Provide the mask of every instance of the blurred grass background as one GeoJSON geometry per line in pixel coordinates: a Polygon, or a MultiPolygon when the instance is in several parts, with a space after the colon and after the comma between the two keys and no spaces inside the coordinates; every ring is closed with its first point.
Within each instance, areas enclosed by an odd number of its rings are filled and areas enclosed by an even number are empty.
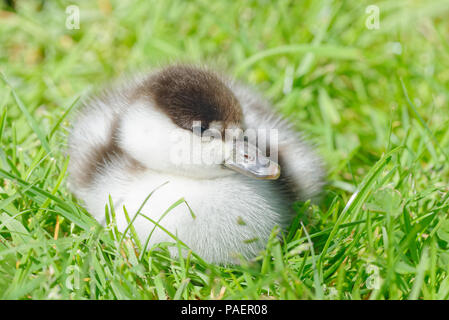
{"type": "Polygon", "coordinates": [[[69,299],[193,299],[234,298],[314,299],[447,299],[449,295],[449,220],[448,216],[449,94],[449,1],[231,1],[48,1],[0,1],[0,96],[0,297],[32,299],[56,298],[69,299]],[[64,154],[65,136],[71,111],[90,90],[124,74],[174,61],[207,63],[255,86],[315,144],[328,165],[329,182],[321,205],[296,204],[299,219],[307,216],[305,228],[296,220],[282,244],[274,237],[258,260],[239,267],[225,268],[209,265],[194,255],[188,259],[172,260],[166,251],[143,253],[133,249],[131,240],[120,241],[113,228],[100,229],[69,193],[65,185],[67,161],[64,154]],[[80,29],[66,29],[67,6],[76,4],[80,11],[80,29]],[[376,5],[380,11],[379,29],[369,29],[370,14],[365,11],[369,5],[376,5]]]}

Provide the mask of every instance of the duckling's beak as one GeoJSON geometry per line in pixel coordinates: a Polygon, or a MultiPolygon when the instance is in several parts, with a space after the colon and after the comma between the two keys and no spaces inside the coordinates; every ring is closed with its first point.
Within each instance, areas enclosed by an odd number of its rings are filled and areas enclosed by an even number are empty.
{"type": "Polygon", "coordinates": [[[234,143],[229,153],[227,152],[228,156],[224,163],[225,166],[233,170],[253,178],[260,179],[275,180],[279,178],[281,170],[278,164],[267,157],[255,146],[246,142],[234,143]]]}

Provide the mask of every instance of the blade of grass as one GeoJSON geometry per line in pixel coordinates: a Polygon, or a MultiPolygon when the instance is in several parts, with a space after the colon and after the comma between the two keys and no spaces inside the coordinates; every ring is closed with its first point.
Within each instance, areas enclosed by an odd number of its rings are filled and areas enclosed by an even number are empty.
{"type": "Polygon", "coordinates": [[[19,108],[22,112],[27,120],[29,125],[37,136],[41,143],[41,144],[48,153],[52,152],[51,151],[49,144],[44,134],[42,133],[40,128],[37,122],[34,118],[29,112],[28,110],[19,97],[15,90],[9,82],[6,77],[1,71],[0,75],[5,83],[9,86],[12,92],[14,98],[19,108]]]}

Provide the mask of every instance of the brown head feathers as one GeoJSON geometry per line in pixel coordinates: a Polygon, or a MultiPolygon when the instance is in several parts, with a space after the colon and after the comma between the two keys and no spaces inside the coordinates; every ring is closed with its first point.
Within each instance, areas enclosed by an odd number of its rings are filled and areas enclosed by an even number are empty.
{"type": "Polygon", "coordinates": [[[175,124],[182,128],[190,130],[194,121],[201,121],[201,125],[203,129],[208,129],[211,122],[217,121],[222,123],[224,129],[231,124],[238,124],[241,122],[242,112],[238,101],[229,87],[213,72],[202,68],[186,65],[175,65],[164,68],[151,76],[144,83],[143,88],[139,88],[154,101],[155,105],[163,111],[175,124]]]}

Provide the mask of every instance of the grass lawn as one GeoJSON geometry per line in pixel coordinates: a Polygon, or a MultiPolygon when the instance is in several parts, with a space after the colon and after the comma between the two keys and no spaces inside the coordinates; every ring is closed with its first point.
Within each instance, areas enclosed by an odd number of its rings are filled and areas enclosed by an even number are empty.
{"type": "Polygon", "coordinates": [[[447,299],[449,295],[449,130],[449,5],[447,0],[423,1],[205,1],[76,1],[80,10],[80,29],[66,29],[66,7],[75,1],[18,1],[15,12],[2,1],[0,7],[0,187],[0,298],[7,299],[387,299],[447,299]],[[121,75],[172,61],[206,62],[255,86],[316,145],[328,167],[328,182],[321,204],[296,203],[297,218],[281,242],[274,231],[265,251],[256,260],[232,267],[211,266],[193,253],[186,258],[171,259],[166,244],[160,245],[161,250],[142,252],[129,235],[122,237],[112,223],[102,229],[69,192],[66,185],[68,159],[65,155],[66,136],[71,114],[91,90],[121,75]],[[374,3],[381,14],[378,29],[370,10],[374,3]]]}

